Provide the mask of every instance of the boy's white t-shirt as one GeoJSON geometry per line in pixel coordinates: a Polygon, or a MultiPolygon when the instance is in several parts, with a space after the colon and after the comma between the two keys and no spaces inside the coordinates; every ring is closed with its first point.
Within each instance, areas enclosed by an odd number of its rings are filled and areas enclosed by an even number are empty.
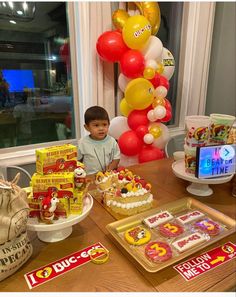
{"type": "Polygon", "coordinates": [[[91,174],[96,173],[99,171],[105,171],[106,166],[107,166],[114,160],[120,159],[120,150],[118,145],[115,139],[108,135],[102,140],[94,140],[88,135],[79,140],[78,145],[78,160],[82,160],[85,165],[85,169],[87,174],[91,174]]]}

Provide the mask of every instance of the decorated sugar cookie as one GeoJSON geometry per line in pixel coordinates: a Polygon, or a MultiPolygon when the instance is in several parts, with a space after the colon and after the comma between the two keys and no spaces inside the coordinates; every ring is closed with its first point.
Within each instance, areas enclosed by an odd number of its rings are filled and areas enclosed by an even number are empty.
{"type": "Polygon", "coordinates": [[[153,241],[155,242],[151,242],[146,246],[145,250],[145,254],[149,260],[153,261],[154,262],[163,262],[169,260],[171,257],[172,259],[172,252],[171,248],[167,243],[158,241],[153,241]]]}
{"type": "Polygon", "coordinates": [[[165,237],[176,237],[183,233],[184,232],[184,228],[179,224],[172,222],[168,222],[170,223],[166,223],[159,226],[159,232],[165,237]]]}
{"type": "Polygon", "coordinates": [[[129,244],[136,245],[142,245],[146,243],[151,239],[151,235],[150,231],[149,231],[141,226],[137,226],[137,227],[132,228],[126,231],[124,237],[125,235],[125,239],[129,244]]]}
{"type": "Polygon", "coordinates": [[[195,223],[195,226],[201,230],[205,232],[211,236],[215,236],[219,234],[220,232],[220,225],[212,220],[211,220],[207,218],[202,220],[201,220],[195,223]]]}

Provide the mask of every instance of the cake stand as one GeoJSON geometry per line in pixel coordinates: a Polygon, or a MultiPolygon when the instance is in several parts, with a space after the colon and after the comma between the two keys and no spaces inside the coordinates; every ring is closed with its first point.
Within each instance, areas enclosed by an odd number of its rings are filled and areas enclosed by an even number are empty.
{"type": "Polygon", "coordinates": [[[172,164],[172,169],[175,175],[180,178],[188,181],[192,183],[186,188],[188,192],[197,196],[207,196],[212,195],[213,191],[209,186],[209,184],[220,184],[225,183],[231,180],[234,175],[234,174],[228,176],[216,177],[217,178],[204,179],[196,178],[195,176],[185,172],[185,163],[183,159],[177,161],[172,164]]]}
{"type": "Polygon", "coordinates": [[[72,227],[73,225],[78,223],[88,216],[89,213],[93,205],[93,199],[91,195],[87,194],[85,198],[83,200],[83,210],[81,215],[71,215],[67,218],[58,218],[60,219],[54,221],[53,224],[46,224],[38,222],[38,218],[29,218],[27,225],[27,229],[31,231],[36,231],[37,233],[38,238],[42,241],[47,242],[55,242],[63,240],[69,236],[72,232],[72,227]]]}

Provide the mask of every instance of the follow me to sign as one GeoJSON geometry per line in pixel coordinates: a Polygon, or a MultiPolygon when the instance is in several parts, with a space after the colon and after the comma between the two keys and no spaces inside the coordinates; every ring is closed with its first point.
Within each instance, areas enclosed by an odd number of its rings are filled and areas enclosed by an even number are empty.
{"type": "Polygon", "coordinates": [[[178,272],[183,276],[185,280],[189,281],[202,274],[224,263],[229,261],[236,257],[236,245],[230,242],[227,242],[227,243],[198,256],[187,261],[174,266],[174,269],[178,272]]]}

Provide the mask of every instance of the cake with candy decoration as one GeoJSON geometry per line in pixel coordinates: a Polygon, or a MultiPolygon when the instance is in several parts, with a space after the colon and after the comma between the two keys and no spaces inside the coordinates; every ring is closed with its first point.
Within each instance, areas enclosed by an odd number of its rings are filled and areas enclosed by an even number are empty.
{"type": "Polygon", "coordinates": [[[102,190],[103,203],[114,212],[119,214],[128,216],[136,214],[149,209],[152,207],[153,197],[151,193],[151,184],[147,182],[127,169],[120,169],[107,173],[100,173],[102,172],[97,173],[95,180],[99,190],[101,190],[101,183],[103,186],[102,190]],[[100,179],[103,174],[104,178],[99,181],[99,177],[100,179]],[[111,180],[108,182],[109,178],[111,180]],[[106,179],[107,174],[108,178],[106,179]]]}

